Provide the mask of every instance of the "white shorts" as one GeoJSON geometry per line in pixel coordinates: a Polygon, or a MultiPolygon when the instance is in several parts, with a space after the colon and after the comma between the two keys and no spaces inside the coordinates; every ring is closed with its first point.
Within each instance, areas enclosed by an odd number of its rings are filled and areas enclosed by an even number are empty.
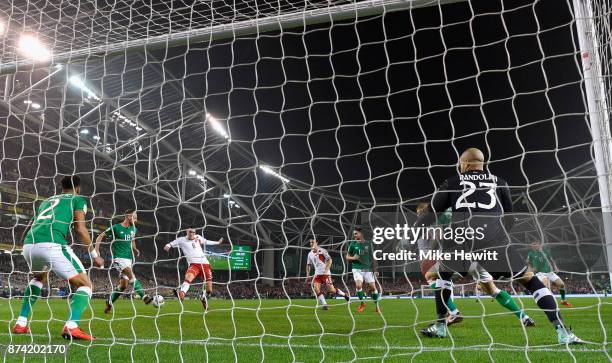
{"type": "Polygon", "coordinates": [[[122,271],[126,268],[132,268],[133,263],[132,259],[122,258],[114,258],[111,267],[115,269],[120,273],[120,277],[124,279],[129,279],[127,275],[123,274],[122,271]]]}
{"type": "Polygon", "coordinates": [[[367,283],[374,283],[375,281],[374,277],[374,273],[370,271],[363,271],[359,269],[352,269],[353,277],[355,282],[359,281],[367,283]]]}
{"type": "Polygon", "coordinates": [[[488,282],[493,281],[493,278],[491,274],[487,271],[479,264],[476,262],[472,262],[469,268],[468,272],[472,278],[476,281],[484,282],[488,282]]]}
{"type": "Polygon", "coordinates": [[[45,243],[25,244],[22,253],[32,273],[37,273],[49,271],[53,271],[59,277],[69,280],[79,274],[85,272],[85,268],[77,256],[75,255],[70,246],[63,245],[48,242],[50,243],[45,243]]]}
{"type": "Polygon", "coordinates": [[[543,278],[548,278],[548,280],[552,283],[556,282],[556,281],[561,279],[556,273],[552,272],[546,272],[548,273],[541,272],[536,273],[536,275],[542,282],[543,278]]]}

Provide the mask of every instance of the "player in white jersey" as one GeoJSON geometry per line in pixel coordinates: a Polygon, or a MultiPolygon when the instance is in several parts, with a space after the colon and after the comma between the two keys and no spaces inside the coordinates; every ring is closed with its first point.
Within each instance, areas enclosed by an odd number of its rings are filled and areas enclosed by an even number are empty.
{"type": "Polygon", "coordinates": [[[206,311],[207,307],[207,299],[212,293],[212,271],[208,260],[202,247],[206,245],[220,245],[223,241],[223,237],[216,241],[208,240],[197,234],[193,228],[188,228],[186,236],[180,237],[165,245],[164,249],[167,253],[172,248],[179,248],[187,260],[189,265],[184,277],[184,281],[177,291],[177,295],[182,302],[193,280],[199,276],[206,285],[206,292],[202,297],[201,301],[206,311]]]}
{"type": "Polygon", "coordinates": [[[321,285],[323,284],[327,286],[327,291],[333,294],[337,294],[343,297],[346,301],[350,300],[349,296],[339,289],[334,287],[332,279],[331,280],[330,270],[332,263],[332,259],[327,250],[319,247],[317,242],[314,238],[309,241],[311,249],[307,257],[306,274],[307,280],[310,284],[319,302],[322,306],[323,310],[328,310],[328,306],[325,298],[325,294],[321,292],[321,285]],[[310,271],[312,266],[314,266],[314,276],[311,282],[310,280],[310,271]]]}

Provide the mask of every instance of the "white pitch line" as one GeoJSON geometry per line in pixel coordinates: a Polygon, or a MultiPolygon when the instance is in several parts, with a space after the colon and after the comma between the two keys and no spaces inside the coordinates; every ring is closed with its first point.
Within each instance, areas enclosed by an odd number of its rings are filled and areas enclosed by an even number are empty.
{"type": "MultiPolygon", "coordinates": [[[[143,344],[178,344],[189,345],[247,347],[257,347],[286,349],[290,347],[298,349],[342,349],[346,350],[359,349],[360,347],[347,345],[307,344],[254,343],[232,342],[228,339],[220,338],[210,338],[208,341],[204,340],[169,340],[114,338],[97,338],[98,343],[102,341],[116,343],[120,345],[143,344]]],[[[529,352],[560,352],[567,351],[566,347],[562,345],[538,346],[532,346],[527,349],[523,347],[495,347],[491,348],[487,346],[445,347],[403,346],[377,346],[367,346],[368,349],[388,351],[397,350],[423,351],[510,351],[523,352],[526,350],[529,352]]],[[[596,353],[604,353],[605,349],[593,349],[585,347],[573,346],[569,350],[573,352],[596,353]]],[[[42,334],[32,334],[26,336],[50,338],[54,337],[42,334]]],[[[0,333],[0,336],[10,336],[13,334],[0,333]]],[[[259,338],[247,338],[255,340],[259,338]]],[[[27,343],[18,343],[21,344],[29,344],[27,343]]]]}

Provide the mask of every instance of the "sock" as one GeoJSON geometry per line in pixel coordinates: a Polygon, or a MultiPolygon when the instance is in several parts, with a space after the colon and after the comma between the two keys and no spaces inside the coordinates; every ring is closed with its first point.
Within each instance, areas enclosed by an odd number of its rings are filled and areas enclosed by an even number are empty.
{"type": "Polygon", "coordinates": [[[436,304],[436,309],[438,317],[438,322],[441,323],[445,322],[447,311],[448,313],[448,307],[445,302],[449,300],[451,293],[452,282],[446,280],[438,279],[436,282],[435,298],[436,304]]]}
{"type": "Polygon", "coordinates": [[[121,286],[118,286],[114,289],[116,290],[112,292],[110,296],[110,302],[111,304],[115,302],[126,288],[122,288],[121,286]]]}
{"type": "Polygon", "coordinates": [[[187,293],[190,287],[190,283],[186,281],[184,281],[180,287],[180,291],[184,293],[187,293]]]}
{"type": "Polygon", "coordinates": [[[41,282],[33,278],[29,283],[25,290],[21,308],[19,316],[17,323],[21,326],[27,326],[27,320],[30,314],[32,307],[36,302],[40,296],[43,285],[41,282]]]}
{"type": "Polygon", "coordinates": [[[363,300],[365,299],[365,295],[362,289],[359,289],[357,292],[357,293],[359,300],[363,300]]]}
{"type": "Polygon", "coordinates": [[[459,312],[456,305],[455,304],[453,299],[452,288],[452,282],[451,282],[444,280],[436,280],[429,286],[434,289],[438,288],[442,288],[446,287],[449,291],[448,295],[448,299],[446,301],[446,305],[449,313],[452,314],[458,314],[459,312]]]}
{"type": "Polygon", "coordinates": [[[532,294],[536,303],[544,312],[551,323],[556,327],[561,326],[562,322],[559,310],[557,306],[556,301],[550,290],[544,286],[542,282],[539,279],[534,277],[526,283],[524,285],[532,294]]]}
{"type": "Polygon", "coordinates": [[[442,322],[445,321],[446,316],[447,312],[447,307],[444,302],[445,297],[443,293],[447,289],[436,289],[435,294],[436,310],[438,318],[438,322],[442,322]]]}
{"type": "Polygon", "coordinates": [[[341,290],[337,288],[336,291],[336,293],[340,296],[345,296],[346,294],[341,290]]]}
{"type": "Polygon", "coordinates": [[[324,294],[320,294],[318,297],[319,301],[321,305],[327,305],[324,294]]]}
{"type": "Polygon", "coordinates": [[[561,288],[559,291],[561,296],[561,300],[564,301],[566,300],[566,293],[565,288],[561,288]]]}
{"type": "Polygon", "coordinates": [[[76,324],[78,327],[78,322],[81,318],[82,314],[89,304],[92,292],[91,288],[84,286],[78,288],[72,297],[70,304],[70,315],[66,325],[69,328],[74,328],[76,324]]]}
{"type": "Polygon", "coordinates": [[[493,296],[498,303],[502,306],[508,310],[513,312],[518,318],[522,318],[525,314],[511,297],[508,292],[504,291],[500,291],[496,294],[493,294],[493,296]]]}
{"type": "Polygon", "coordinates": [[[133,284],[133,289],[140,297],[141,299],[144,295],[144,291],[142,290],[142,286],[140,281],[137,279],[135,279],[129,283],[133,284]]]}
{"type": "Polygon", "coordinates": [[[452,314],[458,314],[459,312],[454,302],[452,292],[451,292],[447,301],[446,302],[447,307],[451,315],[452,314]]]}
{"type": "Polygon", "coordinates": [[[377,303],[379,299],[379,295],[377,290],[374,290],[372,293],[372,300],[377,303]]]}

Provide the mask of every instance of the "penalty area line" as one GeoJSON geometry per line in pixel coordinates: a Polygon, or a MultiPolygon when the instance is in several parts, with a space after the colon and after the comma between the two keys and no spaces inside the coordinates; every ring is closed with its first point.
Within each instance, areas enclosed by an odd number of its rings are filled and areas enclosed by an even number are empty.
{"type": "MultiPolygon", "coordinates": [[[[312,344],[264,343],[233,342],[223,338],[210,338],[208,341],[204,340],[186,340],[146,339],[114,338],[103,337],[105,338],[96,338],[96,342],[110,342],[111,344],[99,344],[105,346],[115,343],[119,345],[128,345],[141,344],[145,345],[164,344],[180,344],[189,345],[237,347],[260,348],[260,347],[269,348],[287,349],[289,347],[297,349],[341,349],[346,350],[361,349],[362,347],[348,345],[312,344]]],[[[567,352],[568,350],[565,345],[532,346],[527,349],[524,347],[517,347],[501,346],[503,347],[475,346],[437,347],[413,346],[368,346],[367,349],[387,351],[399,350],[421,352],[452,351],[506,351],[523,352],[526,350],[529,352],[567,352]]],[[[573,352],[598,353],[605,353],[606,349],[596,349],[579,346],[571,346],[569,350],[573,352]]],[[[55,337],[43,334],[29,334],[23,336],[39,337],[48,339],[55,337]]],[[[0,333],[0,336],[12,336],[15,334],[0,333]]],[[[250,336],[248,339],[257,339],[250,336]]],[[[96,345],[94,342],[92,346],[96,345]]],[[[2,346],[7,344],[0,344],[2,346]]]]}

